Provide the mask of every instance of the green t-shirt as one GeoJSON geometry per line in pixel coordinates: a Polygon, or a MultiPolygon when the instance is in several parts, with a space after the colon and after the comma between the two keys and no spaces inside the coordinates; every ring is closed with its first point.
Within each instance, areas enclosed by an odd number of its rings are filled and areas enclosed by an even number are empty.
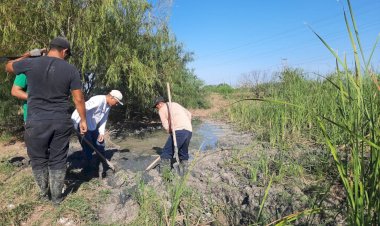
{"type": "MultiPolygon", "coordinates": [[[[27,82],[26,75],[22,73],[17,75],[14,81],[13,85],[20,87],[25,91],[27,92],[27,82]]],[[[24,101],[23,104],[23,111],[24,121],[26,121],[27,117],[27,101],[24,101]]]]}

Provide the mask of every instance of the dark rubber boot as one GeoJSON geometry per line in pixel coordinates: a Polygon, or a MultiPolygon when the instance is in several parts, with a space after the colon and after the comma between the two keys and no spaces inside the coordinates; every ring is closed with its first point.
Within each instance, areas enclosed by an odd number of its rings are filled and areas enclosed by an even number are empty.
{"type": "Polygon", "coordinates": [[[161,176],[169,174],[171,170],[171,160],[169,159],[161,159],[160,162],[159,167],[159,171],[161,175],[161,176]]]}
{"type": "Polygon", "coordinates": [[[180,167],[180,175],[181,177],[185,176],[188,172],[189,164],[188,160],[181,160],[180,167]]]}
{"type": "Polygon", "coordinates": [[[35,170],[33,170],[33,174],[36,182],[40,189],[39,198],[43,201],[47,201],[49,200],[48,193],[49,188],[48,181],[49,177],[48,170],[46,167],[45,169],[35,170]]]}
{"type": "Polygon", "coordinates": [[[90,161],[89,164],[89,170],[88,175],[92,177],[91,178],[95,177],[98,178],[99,176],[99,169],[100,161],[97,155],[94,155],[90,161]]]}
{"type": "Polygon", "coordinates": [[[63,198],[62,196],[62,192],[64,185],[64,181],[66,173],[66,169],[62,169],[60,170],[49,170],[49,181],[50,185],[51,199],[54,205],[58,205],[62,202],[63,198]]]}

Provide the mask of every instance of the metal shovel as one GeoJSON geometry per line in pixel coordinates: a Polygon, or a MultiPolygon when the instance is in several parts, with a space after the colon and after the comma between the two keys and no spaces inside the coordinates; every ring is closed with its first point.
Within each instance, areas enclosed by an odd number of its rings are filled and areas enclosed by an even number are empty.
{"type": "Polygon", "coordinates": [[[74,129],[76,133],[90,148],[94,150],[99,157],[114,171],[112,172],[115,172],[115,168],[113,164],[103,156],[101,152],[95,148],[93,144],[90,142],[82,135],[75,129],[74,129]]]}

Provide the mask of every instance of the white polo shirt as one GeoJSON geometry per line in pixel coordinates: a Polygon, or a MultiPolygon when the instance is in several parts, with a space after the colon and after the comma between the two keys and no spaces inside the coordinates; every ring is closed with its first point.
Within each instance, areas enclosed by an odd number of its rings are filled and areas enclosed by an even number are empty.
{"type": "MultiPolygon", "coordinates": [[[[100,134],[104,135],[106,123],[107,121],[110,108],[106,101],[106,95],[98,95],[92,97],[85,103],[86,113],[86,117],[88,129],[89,131],[93,131],[97,129],[98,129],[99,133],[100,134]]],[[[81,120],[79,114],[77,110],[75,110],[72,115],[71,118],[73,121],[75,128],[77,128],[80,121],[81,120]]]]}

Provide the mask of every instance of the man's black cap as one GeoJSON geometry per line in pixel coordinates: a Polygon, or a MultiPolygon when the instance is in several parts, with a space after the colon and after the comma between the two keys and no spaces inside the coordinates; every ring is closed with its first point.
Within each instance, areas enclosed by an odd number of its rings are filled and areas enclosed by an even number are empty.
{"type": "Polygon", "coordinates": [[[162,96],[158,96],[160,97],[156,97],[153,101],[153,105],[152,108],[155,108],[157,104],[161,102],[165,102],[164,98],[162,96]]]}
{"type": "Polygon", "coordinates": [[[70,57],[71,55],[70,43],[69,42],[65,37],[59,36],[55,38],[50,42],[50,46],[54,46],[61,47],[65,49],[68,49],[67,53],[70,57]]]}

